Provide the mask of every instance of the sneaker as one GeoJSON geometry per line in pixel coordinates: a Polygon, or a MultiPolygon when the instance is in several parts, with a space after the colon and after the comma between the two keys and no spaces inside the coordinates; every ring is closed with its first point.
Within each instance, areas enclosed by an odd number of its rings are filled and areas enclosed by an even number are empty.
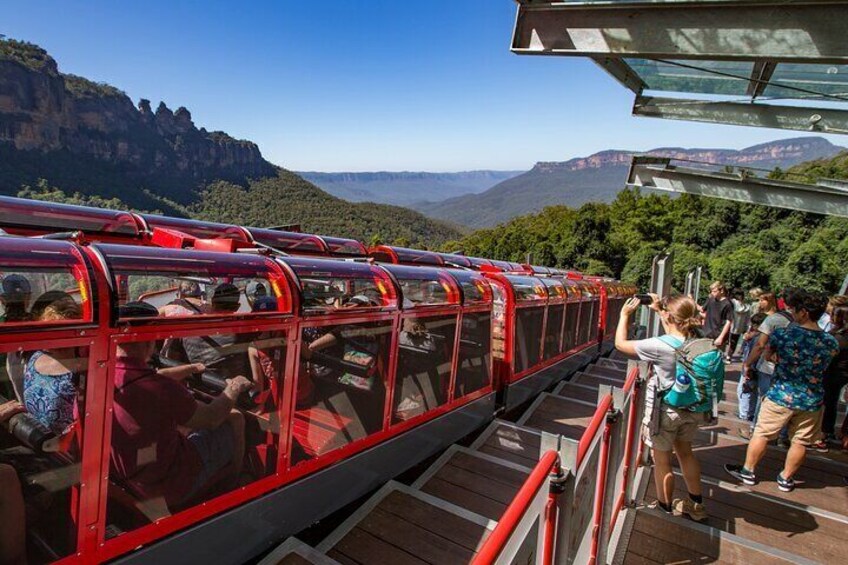
{"type": "Polygon", "coordinates": [[[741,465],[724,464],[724,468],[726,472],[744,484],[750,486],[757,484],[756,475],[741,465]]]}
{"type": "Polygon", "coordinates": [[[783,478],[782,473],[779,473],[776,480],[779,489],[784,492],[792,492],[795,487],[795,481],[791,478],[787,479],[783,478]]]}
{"type": "Polygon", "coordinates": [[[820,453],[829,453],[829,447],[828,443],[824,440],[820,440],[813,443],[809,446],[809,449],[813,450],[820,453]]]}
{"type": "Polygon", "coordinates": [[[658,500],[654,500],[653,502],[649,503],[647,507],[651,509],[656,509],[660,511],[665,512],[669,514],[674,514],[674,508],[671,509],[673,510],[665,510],[660,504],[658,500]]]}
{"type": "Polygon", "coordinates": [[[708,516],[702,503],[697,503],[688,498],[682,499],[675,499],[673,503],[673,511],[675,515],[686,515],[693,520],[699,522],[706,520],[708,516]]]}
{"type": "Polygon", "coordinates": [[[777,446],[785,449],[789,449],[791,445],[790,440],[786,438],[778,438],[777,442],[777,446]]]}
{"type": "Polygon", "coordinates": [[[750,440],[752,436],[752,430],[748,427],[742,427],[738,429],[738,435],[742,438],[748,440],[750,440]]]}

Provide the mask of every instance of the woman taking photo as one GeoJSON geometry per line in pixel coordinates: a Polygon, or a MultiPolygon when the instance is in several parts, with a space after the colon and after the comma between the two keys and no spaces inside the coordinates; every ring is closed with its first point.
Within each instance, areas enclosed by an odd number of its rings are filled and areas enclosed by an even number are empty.
{"type": "Polygon", "coordinates": [[[680,296],[661,301],[653,294],[653,302],[649,307],[658,313],[666,335],[661,338],[652,338],[641,340],[628,340],[627,330],[632,316],[640,306],[639,298],[631,298],[624,304],[615,335],[615,348],[625,354],[651,363],[650,375],[647,388],[645,417],[643,421],[643,439],[652,450],[657,497],[656,508],[678,515],[684,514],[697,521],[704,521],[707,517],[703,502],[700,481],[700,466],[692,450],[692,443],[699,426],[705,425],[708,414],[675,408],[657,400],[657,392],[668,390],[674,385],[677,365],[674,347],[680,347],[687,338],[694,337],[702,322],[697,304],[690,297],[680,296]],[[672,451],[677,456],[689,494],[687,499],[672,499],[675,479],[672,468],[672,451]]]}

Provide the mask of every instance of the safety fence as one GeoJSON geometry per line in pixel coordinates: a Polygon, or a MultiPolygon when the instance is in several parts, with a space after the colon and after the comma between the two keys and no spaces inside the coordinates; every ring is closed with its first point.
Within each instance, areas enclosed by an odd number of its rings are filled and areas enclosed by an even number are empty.
{"type": "Polygon", "coordinates": [[[629,362],[626,381],[621,388],[601,385],[597,408],[579,441],[561,436],[543,435],[543,455],[472,562],[476,565],[524,563],[559,564],[606,564],[615,550],[612,533],[625,507],[633,502],[637,466],[642,453],[640,426],[643,417],[646,367],[644,363],[629,362]]]}

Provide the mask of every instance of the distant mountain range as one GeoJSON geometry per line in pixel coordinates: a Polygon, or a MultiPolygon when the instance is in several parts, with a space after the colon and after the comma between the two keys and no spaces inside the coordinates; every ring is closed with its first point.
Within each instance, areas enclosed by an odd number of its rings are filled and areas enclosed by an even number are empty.
{"type": "Polygon", "coordinates": [[[523,173],[525,171],[506,171],[478,170],[451,173],[405,172],[339,172],[335,173],[313,172],[298,172],[299,175],[332,195],[354,202],[375,202],[407,206],[423,202],[437,202],[461,195],[480,193],[500,183],[523,173]]]}
{"type": "Polygon", "coordinates": [[[153,111],[149,100],[140,100],[136,106],[124,92],[113,86],[60,72],[57,63],[41,46],[0,37],[0,195],[17,195],[27,186],[28,196],[79,203],[161,211],[171,215],[198,216],[211,220],[248,222],[260,226],[295,223],[318,233],[421,245],[435,245],[462,235],[455,227],[430,219],[412,210],[388,205],[353,204],[334,197],[292,173],[265,160],[255,142],[235,139],[223,132],[196,127],[187,108],[170,109],[162,102],[153,111]]]}
{"type": "MultiPolygon", "coordinates": [[[[473,228],[488,227],[502,223],[514,217],[538,211],[547,206],[562,205],[577,207],[589,201],[610,202],[623,187],[633,152],[621,150],[606,150],[589,156],[561,162],[539,162],[531,170],[502,182],[484,192],[451,198],[443,201],[414,204],[413,208],[431,217],[473,228]]],[[[764,169],[785,168],[807,161],[834,156],[846,149],[819,137],[801,137],[760,144],[740,150],[718,149],[689,149],[674,147],[659,148],[640,153],[715,163],[741,165],[764,169]]]]}

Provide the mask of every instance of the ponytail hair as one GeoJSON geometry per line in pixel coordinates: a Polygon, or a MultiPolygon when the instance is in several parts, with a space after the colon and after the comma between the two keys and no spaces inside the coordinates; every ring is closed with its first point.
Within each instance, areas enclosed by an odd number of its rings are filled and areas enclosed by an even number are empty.
{"type": "Polygon", "coordinates": [[[697,305],[693,299],[687,296],[676,296],[670,298],[665,301],[664,308],[668,316],[668,321],[674,324],[680,332],[684,334],[687,338],[695,336],[703,323],[700,312],[697,305]]]}

